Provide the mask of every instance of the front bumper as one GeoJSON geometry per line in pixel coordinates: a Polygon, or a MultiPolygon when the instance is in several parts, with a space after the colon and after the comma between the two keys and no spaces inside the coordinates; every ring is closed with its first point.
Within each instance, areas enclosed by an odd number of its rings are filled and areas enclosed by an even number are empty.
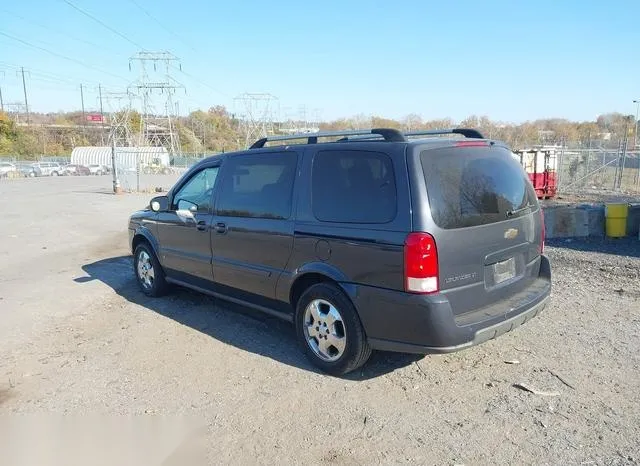
{"type": "Polygon", "coordinates": [[[539,275],[528,287],[508,300],[494,304],[490,309],[481,309],[462,316],[455,316],[448,299],[443,294],[433,295],[415,295],[397,291],[358,286],[354,289],[349,290],[372,348],[379,350],[413,353],[444,353],[456,351],[476,345],[497,337],[516,328],[542,312],[548,302],[551,290],[551,271],[548,259],[542,255],[539,275]]]}

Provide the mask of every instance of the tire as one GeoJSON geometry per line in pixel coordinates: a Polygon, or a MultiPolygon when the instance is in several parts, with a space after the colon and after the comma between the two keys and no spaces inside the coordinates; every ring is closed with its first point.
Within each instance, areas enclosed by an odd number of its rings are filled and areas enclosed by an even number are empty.
{"type": "Polygon", "coordinates": [[[318,283],[308,288],[299,299],[296,306],[295,324],[298,341],[312,363],[323,371],[332,375],[344,375],[362,366],[369,358],[371,354],[371,349],[366,339],[365,333],[353,303],[338,286],[330,283],[318,283]]]}
{"type": "Polygon", "coordinates": [[[146,296],[157,297],[166,293],[168,289],[168,285],[165,279],[164,271],[151,247],[145,241],[136,247],[134,254],[134,274],[139,287],[146,296]],[[148,275],[151,271],[151,276],[148,275]]]}
{"type": "Polygon", "coordinates": [[[52,171],[54,172],[51,172],[51,176],[54,177],[56,177],[60,174],[56,171],[52,171]]]}

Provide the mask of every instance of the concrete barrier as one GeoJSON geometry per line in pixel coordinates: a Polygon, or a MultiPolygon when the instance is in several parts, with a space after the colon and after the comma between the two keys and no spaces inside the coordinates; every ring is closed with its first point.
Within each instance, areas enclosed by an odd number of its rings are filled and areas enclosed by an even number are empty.
{"type": "Polygon", "coordinates": [[[604,236],[604,228],[605,222],[604,209],[604,205],[597,205],[586,204],[582,205],[552,206],[543,208],[545,220],[546,237],[550,238],[604,236]]]}
{"type": "Polygon", "coordinates": [[[639,237],[640,233],[640,203],[631,203],[629,209],[629,214],[627,222],[627,235],[630,236],[639,237]]]}
{"type": "MultiPolygon", "coordinates": [[[[603,204],[581,204],[579,205],[556,205],[543,207],[545,221],[546,237],[550,238],[577,237],[601,237],[605,235],[605,208],[603,204]]],[[[631,203],[629,209],[629,216],[627,222],[627,236],[639,237],[640,221],[640,203],[631,203]]]]}

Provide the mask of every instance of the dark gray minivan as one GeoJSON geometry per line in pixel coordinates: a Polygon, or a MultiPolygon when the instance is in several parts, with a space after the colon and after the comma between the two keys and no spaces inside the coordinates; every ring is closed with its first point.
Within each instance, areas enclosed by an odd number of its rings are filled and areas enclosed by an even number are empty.
{"type": "Polygon", "coordinates": [[[544,226],[542,212],[527,176],[504,143],[485,139],[478,131],[467,129],[403,133],[393,128],[267,137],[258,141],[248,150],[208,157],[187,171],[166,196],[153,198],[148,209],[131,215],[129,229],[136,278],[144,294],[158,297],[173,283],[256,308],[294,323],[298,339],[312,362],[326,372],[342,375],[366,363],[372,349],[419,353],[457,351],[499,336],[533,318],[545,307],[551,291],[551,267],[544,253],[544,226]],[[304,144],[289,144],[304,138],[304,144]]]}

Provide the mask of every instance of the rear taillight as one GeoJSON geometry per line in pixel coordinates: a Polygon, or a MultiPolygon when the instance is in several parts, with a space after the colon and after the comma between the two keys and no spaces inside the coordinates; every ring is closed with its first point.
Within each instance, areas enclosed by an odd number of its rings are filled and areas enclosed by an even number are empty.
{"type": "Polygon", "coordinates": [[[437,253],[435,240],[429,233],[415,232],[409,234],[406,239],[404,245],[405,291],[413,293],[434,293],[439,291],[439,284],[438,280],[439,270],[437,253]]]}
{"type": "Polygon", "coordinates": [[[541,232],[541,236],[539,248],[539,253],[543,255],[544,249],[544,245],[546,232],[545,227],[545,222],[543,210],[540,206],[539,210],[540,212],[541,232]]]}

